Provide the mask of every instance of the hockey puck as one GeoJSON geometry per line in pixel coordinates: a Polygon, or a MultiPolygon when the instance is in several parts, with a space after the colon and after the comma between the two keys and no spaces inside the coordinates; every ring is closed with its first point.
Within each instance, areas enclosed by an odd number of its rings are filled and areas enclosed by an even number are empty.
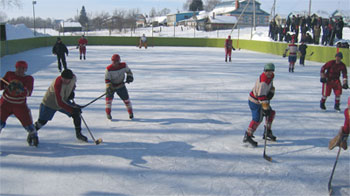
{"type": "Polygon", "coordinates": [[[102,138],[100,138],[95,141],[96,145],[97,145],[103,142],[102,138]]]}

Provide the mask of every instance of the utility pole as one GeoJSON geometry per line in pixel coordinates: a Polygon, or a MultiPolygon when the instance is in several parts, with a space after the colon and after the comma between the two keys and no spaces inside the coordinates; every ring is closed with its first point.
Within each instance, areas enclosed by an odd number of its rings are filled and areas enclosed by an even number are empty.
{"type": "Polygon", "coordinates": [[[37,2],[33,0],[32,2],[33,6],[33,12],[34,26],[34,36],[36,36],[36,32],[35,27],[36,27],[35,22],[35,10],[34,6],[36,3],[37,2]]]}
{"type": "Polygon", "coordinates": [[[311,16],[311,0],[309,0],[309,16],[311,16]]]}

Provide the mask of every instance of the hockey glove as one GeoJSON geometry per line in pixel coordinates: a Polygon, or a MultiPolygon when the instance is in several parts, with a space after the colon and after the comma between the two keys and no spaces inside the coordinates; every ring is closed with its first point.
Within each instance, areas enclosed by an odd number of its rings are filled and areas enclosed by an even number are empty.
{"type": "Polygon", "coordinates": [[[79,107],[74,106],[73,109],[72,114],[74,115],[78,115],[79,116],[82,112],[81,108],[79,107]]]}
{"type": "Polygon", "coordinates": [[[126,81],[126,83],[130,83],[133,82],[134,79],[133,76],[127,76],[126,81]]]}
{"type": "Polygon", "coordinates": [[[111,87],[106,88],[106,93],[109,95],[113,95],[114,91],[114,88],[110,86],[111,87]]]}
{"type": "Polygon", "coordinates": [[[25,91],[24,87],[22,83],[18,81],[11,81],[7,87],[7,88],[11,94],[17,95],[21,94],[25,91]]]}
{"type": "Polygon", "coordinates": [[[342,87],[344,89],[348,89],[349,87],[347,82],[343,84],[342,87]]]}
{"type": "Polygon", "coordinates": [[[271,112],[271,111],[270,107],[269,109],[264,110],[266,109],[262,109],[263,116],[270,116],[271,112]]]}
{"type": "Polygon", "coordinates": [[[286,53],[284,53],[283,56],[284,59],[286,57],[286,53]]]}
{"type": "Polygon", "coordinates": [[[325,78],[321,77],[320,80],[321,83],[326,83],[327,82],[327,78],[325,78]]]}
{"type": "Polygon", "coordinates": [[[79,45],[77,45],[76,48],[77,50],[79,47],[79,45]]]}

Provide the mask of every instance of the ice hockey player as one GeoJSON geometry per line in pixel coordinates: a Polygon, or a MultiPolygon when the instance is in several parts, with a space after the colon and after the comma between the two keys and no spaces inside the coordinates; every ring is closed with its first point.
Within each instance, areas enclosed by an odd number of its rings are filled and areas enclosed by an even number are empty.
{"type": "Polygon", "coordinates": [[[31,112],[27,105],[27,97],[31,96],[33,90],[34,84],[34,77],[25,74],[28,68],[28,65],[26,61],[17,61],[15,65],[15,72],[9,70],[1,80],[0,85],[0,90],[4,90],[3,95],[0,100],[0,115],[1,119],[0,124],[0,132],[5,127],[7,118],[12,114],[16,116],[23,126],[28,132],[27,141],[30,146],[38,146],[39,142],[37,132],[34,127],[31,112]]]}
{"type": "Polygon", "coordinates": [[[334,147],[338,146],[341,147],[345,150],[347,150],[347,141],[349,134],[350,126],[349,128],[349,123],[350,109],[349,111],[350,105],[350,96],[348,99],[348,106],[345,110],[344,113],[345,121],[344,119],[344,124],[340,129],[338,133],[334,138],[330,140],[329,144],[329,148],[331,151],[334,147]]]}
{"type": "Polygon", "coordinates": [[[86,46],[88,42],[88,41],[83,34],[82,37],[78,40],[78,44],[77,48],[79,48],[80,58],[81,61],[82,59],[82,55],[83,57],[83,59],[86,60],[86,46]]]}
{"type": "Polygon", "coordinates": [[[326,102],[327,97],[331,95],[331,91],[333,90],[335,95],[335,102],[334,109],[338,111],[340,111],[340,100],[342,92],[342,88],[347,89],[348,89],[347,70],[346,65],[340,60],[343,58],[343,54],[341,52],[337,52],[335,56],[335,60],[328,61],[325,65],[323,65],[320,72],[320,77],[321,75],[320,81],[322,84],[322,97],[320,103],[320,107],[322,110],[326,110],[325,102],[326,102]],[[343,80],[343,84],[341,84],[340,79],[340,74],[342,74],[343,80]]]}
{"type": "Polygon", "coordinates": [[[59,111],[65,114],[69,117],[73,118],[76,134],[76,138],[81,141],[87,142],[87,138],[81,132],[81,109],[79,105],[77,105],[73,102],[70,101],[74,99],[74,92],[76,84],[77,78],[70,69],[65,69],[61,74],[61,75],[56,78],[49,87],[44,96],[42,102],[40,106],[39,115],[37,122],[35,122],[35,127],[37,131],[44,126],[47,122],[51,120],[56,112],[59,111]]]}
{"type": "Polygon", "coordinates": [[[295,45],[294,40],[293,38],[291,42],[288,46],[285,50],[285,51],[283,55],[283,57],[287,57],[286,56],[289,49],[288,63],[289,61],[289,72],[294,72],[294,66],[297,58],[297,54],[298,48],[296,44],[295,45]]]}
{"type": "Polygon", "coordinates": [[[65,44],[64,45],[60,37],[58,37],[56,42],[52,49],[52,53],[57,56],[58,64],[59,73],[60,72],[62,72],[62,63],[64,69],[67,69],[67,66],[65,54],[68,56],[68,50],[65,44]]]}
{"type": "MultiPolygon", "coordinates": [[[[252,139],[255,137],[253,135],[259,125],[263,120],[264,115],[267,119],[266,126],[268,140],[276,141],[276,137],[272,134],[271,126],[275,115],[275,111],[271,108],[270,104],[270,100],[272,99],[274,95],[275,89],[273,85],[274,73],[275,67],[273,63],[269,63],[264,66],[264,71],[259,77],[256,81],[255,85],[250,93],[248,98],[248,102],[252,115],[252,119],[245,134],[243,141],[244,143],[248,143],[255,147],[256,147],[258,143],[252,139]]],[[[262,138],[265,139],[265,132],[262,138]]]]}
{"type": "Polygon", "coordinates": [[[227,39],[225,41],[225,62],[227,62],[227,58],[229,55],[229,62],[231,62],[231,58],[232,50],[236,50],[235,49],[232,44],[231,36],[229,35],[227,39]]]}
{"type": "Polygon", "coordinates": [[[111,59],[112,60],[112,64],[108,65],[105,72],[106,94],[106,107],[105,112],[106,110],[107,119],[112,119],[111,113],[112,103],[114,97],[114,93],[118,93],[117,94],[123,101],[126,106],[127,110],[129,114],[129,118],[132,119],[134,118],[133,111],[131,101],[130,102],[128,91],[125,85],[125,83],[130,83],[133,82],[134,78],[133,79],[133,74],[130,69],[125,62],[121,62],[121,58],[118,54],[114,54],[111,59]],[[127,75],[126,80],[124,83],[125,76],[125,73],[127,75]]]}
{"type": "Polygon", "coordinates": [[[298,50],[300,54],[300,59],[299,63],[300,65],[305,66],[305,60],[307,45],[303,42],[302,41],[298,48],[298,50]]]}
{"type": "Polygon", "coordinates": [[[146,47],[144,48],[147,49],[147,39],[144,33],[141,38],[140,36],[139,47],[141,50],[142,46],[146,47]]]}

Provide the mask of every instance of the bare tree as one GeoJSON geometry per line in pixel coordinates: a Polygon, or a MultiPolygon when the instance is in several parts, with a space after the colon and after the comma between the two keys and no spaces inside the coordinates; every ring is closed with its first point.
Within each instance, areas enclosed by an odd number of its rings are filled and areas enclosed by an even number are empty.
{"type": "Polygon", "coordinates": [[[152,7],[149,13],[149,17],[153,17],[157,16],[157,12],[155,8],[153,7],[152,7]]]}
{"type": "Polygon", "coordinates": [[[16,7],[21,8],[22,4],[21,0],[0,0],[0,4],[1,4],[3,8],[10,7],[16,7]]]}
{"type": "Polygon", "coordinates": [[[189,10],[190,5],[192,2],[192,0],[186,0],[186,1],[183,5],[183,9],[185,10],[189,10]]]}
{"type": "Polygon", "coordinates": [[[221,0],[206,0],[205,2],[204,9],[207,11],[212,11],[215,7],[217,5],[223,1],[221,0]]]}
{"type": "Polygon", "coordinates": [[[7,16],[5,12],[0,11],[0,22],[5,22],[7,20],[7,16]]]}
{"type": "Polygon", "coordinates": [[[112,20],[112,27],[115,28],[116,28],[121,32],[123,28],[125,23],[125,19],[126,11],[121,9],[122,10],[119,10],[115,9],[113,13],[112,20]]]}
{"type": "Polygon", "coordinates": [[[170,13],[171,11],[171,10],[167,8],[163,8],[158,14],[160,16],[164,16],[170,13]]]}

